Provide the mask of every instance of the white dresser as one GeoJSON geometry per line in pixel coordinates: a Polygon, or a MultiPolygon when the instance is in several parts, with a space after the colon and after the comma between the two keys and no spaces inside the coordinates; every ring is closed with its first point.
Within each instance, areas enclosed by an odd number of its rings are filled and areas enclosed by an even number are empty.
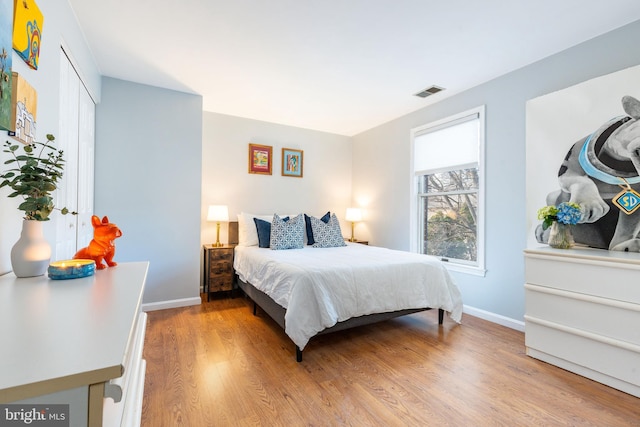
{"type": "Polygon", "coordinates": [[[525,295],[526,299],[525,316],[525,346],[528,355],[631,394],[640,397],[640,254],[616,252],[583,248],[562,250],[546,247],[525,250],[525,295]]]}
{"type": "Polygon", "coordinates": [[[0,277],[0,403],[69,404],[70,426],[135,426],[140,424],[145,372],[145,362],[142,356],[147,315],[140,310],[148,268],[148,262],[121,263],[117,266],[96,272],[94,276],[78,279],[53,281],[46,276],[17,279],[12,273],[0,277]]]}

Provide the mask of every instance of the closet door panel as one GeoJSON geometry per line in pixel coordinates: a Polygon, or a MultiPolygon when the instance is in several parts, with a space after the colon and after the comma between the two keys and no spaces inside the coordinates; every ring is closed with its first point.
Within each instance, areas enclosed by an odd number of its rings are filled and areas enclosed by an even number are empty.
{"type": "Polygon", "coordinates": [[[94,158],[95,146],[95,104],[86,90],[81,86],[79,104],[79,114],[80,120],[79,124],[78,169],[78,213],[77,240],[76,245],[78,249],[87,246],[93,237],[93,228],[91,224],[91,216],[93,215],[94,195],[94,166],[95,162],[94,158]]]}
{"type": "Polygon", "coordinates": [[[93,210],[95,105],[65,52],[61,48],[60,55],[60,114],[59,135],[56,135],[56,145],[64,150],[65,166],[64,174],[55,193],[55,205],[59,208],[66,207],[71,211],[78,212],[78,215],[61,215],[58,211],[55,215],[56,227],[56,241],[54,259],[71,259],[79,248],[86,246],[93,236],[93,231],[90,220],[93,210]]]}

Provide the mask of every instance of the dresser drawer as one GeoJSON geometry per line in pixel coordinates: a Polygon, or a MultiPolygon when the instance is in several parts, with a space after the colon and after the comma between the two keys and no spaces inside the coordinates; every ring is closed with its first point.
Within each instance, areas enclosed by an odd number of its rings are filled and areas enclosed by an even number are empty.
{"type": "Polygon", "coordinates": [[[529,251],[525,258],[525,275],[527,283],[556,289],[599,297],[640,304],[640,288],[637,283],[640,272],[640,263],[629,256],[639,254],[619,253],[612,253],[608,251],[582,250],[562,250],[558,253],[549,253],[529,251]]]}

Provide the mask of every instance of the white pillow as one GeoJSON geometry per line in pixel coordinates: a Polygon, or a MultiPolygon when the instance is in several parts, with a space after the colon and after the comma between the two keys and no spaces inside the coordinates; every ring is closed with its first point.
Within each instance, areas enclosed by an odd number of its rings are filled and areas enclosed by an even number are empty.
{"type": "Polygon", "coordinates": [[[243,212],[238,215],[238,246],[258,246],[258,238],[256,226],[253,218],[258,218],[270,222],[272,221],[273,215],[257,215],[243,212]]]}

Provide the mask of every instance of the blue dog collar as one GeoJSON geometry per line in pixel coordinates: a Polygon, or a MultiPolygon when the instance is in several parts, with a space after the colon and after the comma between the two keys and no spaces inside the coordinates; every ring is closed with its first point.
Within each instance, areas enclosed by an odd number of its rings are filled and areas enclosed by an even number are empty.
{"type": "Polygon", "coordinates": [[[599,143],[604,143],[603,136],[605,140],[619,127],[631,119],[628,117],[623,117],[625,118],[612,120],[613,123],[601,134],[597,141],[592,142],[594,134],[589,135],[582,147],[579,156],[579,162],[585,173],[591,177],[612,185],[617,185],[636,184],[640,183],[640,176],[626,176],[622,177],[613,175],[602,170],[602,168],[606,169],[610,169],[600,162],[600,169],[595,166],[589,156],[590,152],[597,162],[597,152],[593,147],[599,143]]]}

